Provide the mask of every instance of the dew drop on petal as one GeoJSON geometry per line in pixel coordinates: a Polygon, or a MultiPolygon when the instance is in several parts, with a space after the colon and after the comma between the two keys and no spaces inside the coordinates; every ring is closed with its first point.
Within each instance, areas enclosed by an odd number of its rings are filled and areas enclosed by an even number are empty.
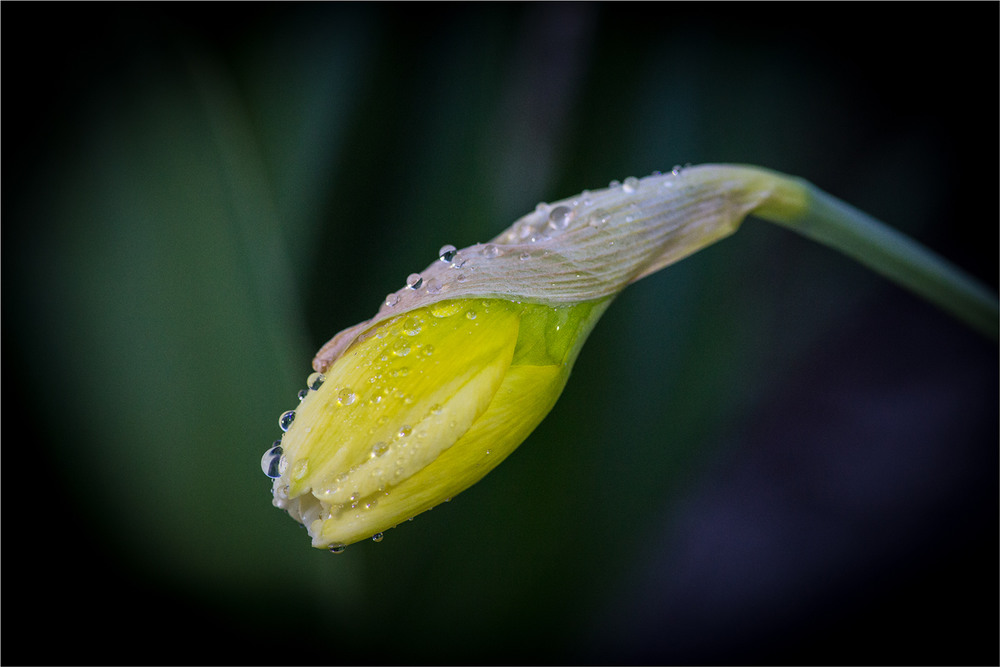
{"type": "Polygon", "coordinates": [[[309,465],[308,459],[300,459],[294,463],[290,472],[290,476],[293,481],[298,481],[305,477],[308,473],[309,465]]]}
{"type": "Polygon", "coordinates": [[[435,278],[431,278],[426,282],[425,287],[426,291],[430,294],[438,294],[441,290],[441,285],[439,281],[435,278]]]}
{"type": "Polygon", "coordinates": [[[457,252],[456,246],[448,244],[441,247],[439,251],[439,257],[440,261],[447,262],[451,262],[457,252]]]}
{"type": "Polygon", "coordinates": [[[403,332],[410,336],[414,336],[420,333],[423,321],[419,316],[411,316],[403,323],[403,332]]]}
{"type": "Polygon", "coordinates": [[[548,219],[550,227],[557,230],[565,229],[568,225],[572,216],[572,212],[569,207],[560,205],[554,208],[550,211],[548,219]]]}
{"type": "Polygon", "coordinates": [[[344,387],[338,394],[337,399],[338,404],[342,406],[347,406],[353,404],[356,399],[356,394],[349,388],[344,387]]]}
{"type": "Polygon", "coordinates": [[[447,302],[440,302],[433,304],[430,308],[430,314],[436,318],[442,318],[449,317],[461,310],[461,302],[457,301],[449,301],[447,302]]]}
{"type": "Polygon", "coordinates": [[[321,373],[316,372],[309,375],[307,379],[307,384],[308,388],[314,390],[318,390],[322,385],[325,380],[325,376],[321,373]]]}
{"type": "Polygon", "coordinates": [[[343,554],[346,550],[346,546],[342,543],[331,543],[328,548],[331,553],[336,554],[343,554]]]}
{"type": "Polygon", "coordinates": [[[265,452],[261,460],[261,466],[262,470],[267,477],[274,479],[280,476],[279,466],[283,452],[280,441],[275,441],[274,445],[265,452]]]}
{"type": "Polygon", "coordinates": [[[305,399],[308,394],[309,390],[308,389],[304,389],[299,391],[297,395],[298,399],[300,402],[305,399]]]}
{"type": "Polygon", "coordinates": [[[399,295],[393,293],[386,296],[385,303],[386,307],[393,307],[398,304],[399,300],[399,295]]]}
{"type": "Polygon", "coordinates": [[[377,533],[372,536],[372,541],[378,543],[382,541],[384,537],[384,533],[379,532],[381,533],[377,533]]]}
{"type": "Polygon", "coordinates": [[[627,177],[622,184],[622,188],[625,193],[634,193],[638,189],[639,185],[639,180],[635,177],[627,177]]]}
{"type": "Polygon", "coordinates": [[[423,281],[421,276],[417,273],[412,273],[407,277],[406,282],[406,287],[413,290],[417,289],[422,285],[423,281]]]}
{"type": "Polygon", "coordinates": [[[589,225],[595,229],[599,229],[607,224],[610,217],[609,213],[603,209],[597,209],[592,212],[589,221],[589,225]]]}
{"type": "Polygon", "coordinates": [[[501,249],[497,246],[493,244],[487,244],[482,247],[481,252],[482,256],[489,258],[493,258],[498,257],[501,253],[501,249]]]}
{"type": "Polygon", "coordinates": [[[287,432],[295,418],[295,412],[293,409],[282,414],[279,418],[279,426],[281,430],[287,432]]]}
{"type": "Polygon", "coordinates": [[[466,318],[470,320],[472,320],[476,319],[477,315],[476,311],[472,310],[470,310],[466,312],[466,318]]]}

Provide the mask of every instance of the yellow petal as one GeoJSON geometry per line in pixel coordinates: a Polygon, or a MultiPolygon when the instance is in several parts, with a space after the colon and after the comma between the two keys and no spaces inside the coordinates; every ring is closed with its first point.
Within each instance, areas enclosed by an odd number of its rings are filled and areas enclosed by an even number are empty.
{"type": "Polygon", "coordinates": [[[283,453],[281,475],[274,483],[274,503],[306,526],[316,547],[338,548],[384,531],[462,492],[510,454],[551,410],[563,388],[580,347],[609,300],[559,308],[500,300],[439,302],[386,321],[366,331],[329,368],[322,385],[307,393],[281,443],[283,453]]]}
{"type": "Polygon", "coordinates": [[[565,384],[568,373],[558,366],[520,366],[511,368],[489,408],[459,440],[416,475],[373,499],[374,505],[362,504],[355,508],[343,508],[325,521],[317,520],[310,528],[313,546],[322,548],[331,545],[347,545],[384,531],[455,496],[478,481],[516,449],[552,408],[565,384]]]}
{"type": "Polygon", "coordinates": [[[465,302],[439,303],[388,321],[367,332],[329,370],[320,389],[309,392],[296,411],[293,423],[281,441],[285,459],[283,473],[275,482],[275,501],[307,525],[334,512],[370,505],[390,489],[405,481],[455,443],[487,408],[510,364],[517,339],[521,309],[515,304],[499,301],[478,309],[470,320],[465,302]]]}

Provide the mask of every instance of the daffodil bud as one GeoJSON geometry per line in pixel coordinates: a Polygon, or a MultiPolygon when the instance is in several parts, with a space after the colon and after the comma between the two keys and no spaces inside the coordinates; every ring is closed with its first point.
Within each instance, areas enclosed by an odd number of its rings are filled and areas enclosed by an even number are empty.
{"type": "Polygon", "coordinates": [[[705,166],[612,183],[610,187],[538,207],[491,241],[462,249],[445,245],[427,270],[410,276],[401,290],[388,295],[375,317],[340,333],[318,352],[299,407],[281,416],[282,437],[262,458],[263,470],[273,478],[273,502],[306,527],[315,547],[338,551],[354,541],[381,536],[384,531],[451,498],[472,485],[508,456],[551,410],[562,390],[582,344],[609,303],[625,286],[733,232],[749,211],[769,207],[772,213],[793,218],[805,202],[797,182],[756,168],[705,166]]]}

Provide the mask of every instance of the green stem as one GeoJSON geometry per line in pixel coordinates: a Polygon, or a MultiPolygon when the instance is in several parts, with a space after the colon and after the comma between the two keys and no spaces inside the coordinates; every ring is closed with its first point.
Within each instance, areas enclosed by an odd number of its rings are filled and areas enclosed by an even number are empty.
{"type": "Polygon", "coordinates": [[[987,287],[961,270],[908,237],[844,202],[799,179],[790,179],[788,186],[794,189],[805,187],[808,198],[804,212],[791,216],[784,207],[763,206],[753,214],[787,227],[800,234],[838,250],[930,301],[992,339],[997,340],[1000,321],[997,296],[987,287]]]}

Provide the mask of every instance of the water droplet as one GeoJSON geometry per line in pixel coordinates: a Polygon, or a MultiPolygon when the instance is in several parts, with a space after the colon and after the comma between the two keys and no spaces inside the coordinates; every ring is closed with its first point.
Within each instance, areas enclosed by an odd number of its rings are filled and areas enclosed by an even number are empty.
{"type": "Polygon", "coordinates": [[[408,340],[402,339],[393,344],[392,349],[393,354],[399,357],[403,357],[409,354],[411,350],[408,340]]]}
{"type": "Polygon", "coordinates": [[[428,357],[434,354],[434,346],[429,344],[422,347],[420,351],[420,354],[425,357],[428,357]]]}
{"type": "Polygon", "coordinates": [[[468,310],[466,314],[467,319],[472,320],[476,319],[477,315],[476,311],[472,310],[468,310]]]}
{"type": "Polygon", "coordinates": [[[597,209],[590,215],[589,225],[596,229],[603,227],[608,221],[610,217],[609,213],[603,209],[597,209]]]}
{"type": "Polygon", "coordinates": [[[283,453],[283,449],[280,445],[280,441],[275,441],[275,444],[264,453],[261,460],[261,466],[262,470],[267,477],[274,479],[280,477],[279,464],[283,453]]]}
{"type": "Polygon", "coordinates": [[[547,203],[543,202],[539,202],[536,206],[536,213],[543,214],[547,211],[549,207],[547,203]]]}
{"type": "Polygon", "coordinates": [[[336,554],[343,554],[346,550],[346,545],[342,543],[331,543],[328,548],[331,553],[336,554]]]}
{"type": "Polygon", "coordinates": [[[282,414],[279,418],[279,426],[282,431],[287,432],[295,418],[295,411],[291,410],[282,414]]]}
{"type": "Polygon", "coordinates": [[[372,536],[372,541],[377,543],[381,542],[384,538],[384,533],[379,532],[381,533],[377,533],[372,536]]]}
{"type": "Polygon", "coordinates": [[[529,252],[523,252],[519,255],[519,259],[523,261],[524,260],[530,259],[531,256],[529,252]]]}
{"type": "Polygon", "coordinates": [[[318,390],[322,385],[325,380],[325,376],[321,373],[315,372],[308,376],[307,381],[307,388],[314,390],[318,390]]]}
{"type": "Polygon", "coordinates": [[[398,437],[403,438],[409,436],[412,432],[412,427],[409,425],[404,425],[400,427],[398,433],[398,437]]]}
{"type": "Polygon", "coordinates": [[[382,456],[388,451],[389,447],[389,443],[382,441],[378,441],[372,448],[370,454],[370,458],[373,458],[382,456]]]}
{"type": "Polygon", "coordinates": [[[621,183],[617,180],[611,180],[608,187],[611,189],[615,189],[620,187],[621,183]]]}
{"type": "Polygon", "coordinates": [[[386,296],[385,303],[386,307],[393,307],[398,304],[399,300],[399,295],[393,293],[386,296]]]}
{"type": "Polygon", "coordinates": [[[430,314],[437,318],[443,318],[452,316],[460,310],[462,306],[460,302],[456,301],[449,301],[445,302],[439,302],[432,305],[430,309],[430,314]]]}
{"type": "Polygon", "coordinates": [[[308,459],[300,459],[293,464],[290,473],[290,478],[294,481],[299,481],[308,474],[308,470],[309,464],[308,459]]]}
{"type": "Polygon", "coordinates": [[[572,216],[572,210],[566,206],[556,206],[549,214],[549,226],[554,229],[559,230],[565,229],[568,225],[572,216]]]}
{"type": "Polygon", "coordinates": [[[423,320],[417,316],[411,316],[403,323],[403,332],[410,336],[414,336],[420,333],[423,320]]]}
{"type": "Polygon", "coordinates": [[[681,165],[674,165],[671,171],[672,175],[676,176],[680,175],[682,169],[681,165]]]}
{"type": "Polygon", "coordinates": [[[456,278],[457,282],[461,283],[465,282],[467,278],[465,274],[461,274],[456,278]]]}
{"type": "Polygon", "coordinates": [[[356,399],[356,394],[349,388],[344,387],[338,394],[337,399],[338,404],[342,406],[347,406],[353,404],[356,399]]]}
{"type": "Polygon", "coordinates": [[[622,186],[624,193],[634,193],[638,189],[639,185],[639,180],[635,177],[630,176],[624,180],[622,186]]]}
{"type": "Polygon", "coordinates": [[[439,257],[440,261],[447,262],[451,262],[455,256],[457,250],[455,246],[449,244],[441,247],[439,251],[439,257]]]}
{"type": "Polygon", "coordinates": [[[487,244],[482,247],[481,252],[482,256],[489,258],[493,258],[498,257],[501,253],[501,249],[497,246],[493,244],[487,244]]]}
{"type": "Polygon", "coordinates": [[[417,273],[412,273],[407,277],[406,282],[406,287],[413,290],[417,289],[422,285],[423,281],[421,276],[417,273]]]}
{"type": "Polygon", "coordinates": [[[439,281],[434,278],[430,278],[425,285],[426,293],[433,294],[438,294],[441,290],[441,285],[439,281]]]}
{"type": "Polygon", "coordinates": [[[304,389],[299,391],[297,395],[300,402],[308,395],[309,390],[308,389],[304,389]]]}

